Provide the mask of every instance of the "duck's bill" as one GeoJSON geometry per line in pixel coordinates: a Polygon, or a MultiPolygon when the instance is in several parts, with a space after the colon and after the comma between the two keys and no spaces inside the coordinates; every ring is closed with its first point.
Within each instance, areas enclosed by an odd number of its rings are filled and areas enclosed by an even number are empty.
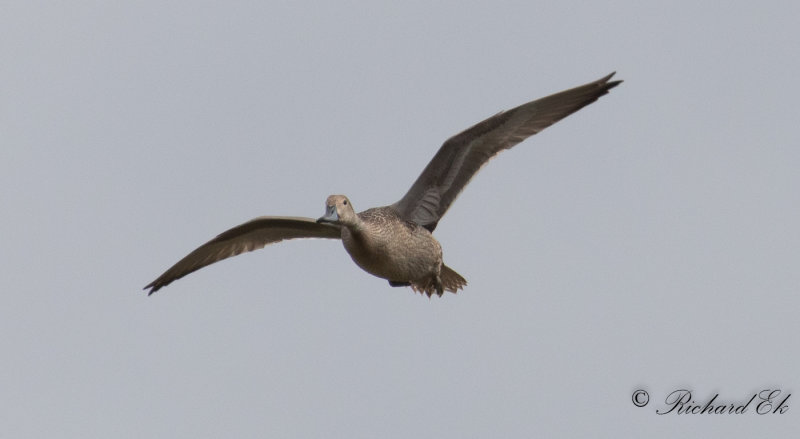
{"type": "Polygon", "coordinates": [[[317,219],[316,223],[338,223],[339,219],[335,206],[327,206],[327,210],[325,215],[317,219]]]}

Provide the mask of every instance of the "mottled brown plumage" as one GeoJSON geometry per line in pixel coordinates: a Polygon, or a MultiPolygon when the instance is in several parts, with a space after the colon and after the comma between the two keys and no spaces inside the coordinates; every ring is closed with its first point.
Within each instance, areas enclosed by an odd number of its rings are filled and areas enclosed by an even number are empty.
{"type": "Polygon", "coordinates": [[[342,226],[342,240],[345,248],[355,263],[364,270],[376,276],[389,280],[391,284],[399,286],[411,286],[413,290],[432,296],[434,292],[441,296],[444,290],[454,292],[466,285],[466,281],[460,275],[443,265],[441,246],[428,230],[421,226],[403,219],[392,207],[373,208],[356,214],[349,200],[343,195],[332,195],[326,200],[326,205],[335,209],[336,215],[320,218],[322,222],[331,221],[342,226]]]}
{"type": "Polygon", "coordinates": [[[432,234],[444,214],[475,173],[501,150],[508,149],[596,100],[623,81],[610,81],[613,73],[596,81],[524,104],[491,117],[452,137],[445,142],[403,198],[390,206],[369,209],[356,214],[349,200],[344,195],[331,195],[326,202],[326,215],[317,220],[295,217],[260,217],[225,232],[193,251],[144,288],[151,294],[175,280],[214,262],[285,239],[302,238],[339,238],[356,265],[375,276],[386,279],[393,286],[409,286],[414,290],[430,296],[435,293],[440,296],[446,291],[456,292],[466,286],[466,280],[443,263],[441,246],[432,234]]]}

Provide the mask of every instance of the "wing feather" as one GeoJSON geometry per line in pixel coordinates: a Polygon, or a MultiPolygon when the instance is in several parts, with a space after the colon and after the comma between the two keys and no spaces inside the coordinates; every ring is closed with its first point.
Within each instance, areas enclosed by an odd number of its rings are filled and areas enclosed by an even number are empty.
{"type": "Polygon", "coordinates": [[[145,290],[150,289],[149,295],[176,280],[199,269],[216,262],[239,254],[263,248],[267,245],[288,239],[303,238],[322,238],[341,239],[341,232],[338,226],[327,224],[318,224],[314,219],[299,217],[286,217],[264,216],[249,221],[226,231],[196,249],[175,264],[155,280],[146,286],[145,290]]]}
{"type": "Polygon", "coordinates": [[[423,226],[432,232],[455,199],[481,167],[502,150],[510,148],[596,100],[623,81],[609,81],[614,72],[601,79],[527,103],[484,120],[447,140],[402,199],[392,205],[403,218],[423,226]]]}

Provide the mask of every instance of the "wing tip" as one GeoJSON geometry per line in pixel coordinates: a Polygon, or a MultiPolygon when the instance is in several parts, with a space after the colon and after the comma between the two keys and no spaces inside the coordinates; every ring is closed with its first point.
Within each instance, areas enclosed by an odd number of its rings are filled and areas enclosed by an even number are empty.
{"type": "Polygon", "coordinates": [[[596,81],[597,84],[602,86],[605,91],[611,90],[610,89],[615,87],[625,81],[623,80],[618,80],[610,81],[610,79],[618,72],[614,71],[602,78],[596,81]]]}
{"type": "Polygon", "coordinates": [[[143,290],[148,292],[147,293],[148,298],[150,296],[161,288],[167,284],[162,284],[158,282],[158,280],[152,282],[143,288],[143,290]],[[149,289],[148,288],[151,290],[147,291],[148,290],[149,289]]]}

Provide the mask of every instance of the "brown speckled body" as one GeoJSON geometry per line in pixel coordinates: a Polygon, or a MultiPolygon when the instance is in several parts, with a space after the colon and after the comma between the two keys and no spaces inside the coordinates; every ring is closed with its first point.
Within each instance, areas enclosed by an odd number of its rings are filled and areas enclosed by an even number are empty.
{"type": "Polygon", "coordinates": [[[343,195],[330,195],[326,201],[326,215],[318,220],[335,224],[340,227],[343,245],[355,263],[369,273],[389,281],[391,286],[410,286],[413,290],[430,296],[435,293],[440,296],[446,291],[456,292],[466,285],[466,279],[442,263],[442,247],[427,228],[403,218],[393,206],[374,208],[356,214],[347,197],[343,195]]]}
{"type": "Polygon", "coordinates": [[[410,282],[414,284],[425,284],[438,278],[442,267],[442,247],[429,231],[418,225],[404,220],[390,207],[382,207],[367,210],[358,214],[358,225],[342,228],[342,240],[345,248],[355,263],[364,270],[376,276],[395,282],[410,282]]]}

